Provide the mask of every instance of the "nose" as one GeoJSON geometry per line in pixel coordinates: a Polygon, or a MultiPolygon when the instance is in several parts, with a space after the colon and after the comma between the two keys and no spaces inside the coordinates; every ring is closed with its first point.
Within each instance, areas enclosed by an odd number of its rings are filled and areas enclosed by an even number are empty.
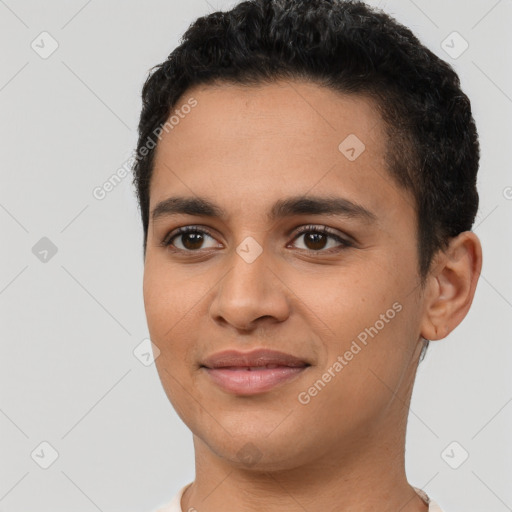
{"type": "Polygon", "coordinates": [[[230,326],[241,331],[248,331],[253,330],[263,323],[267,325],[282,322],[288,318],[290,313],[290,305],[288,288],[278,276],[278,271],[272,263],[271,256],[264,251],[253,261],[247,260],[240,256],[237,252],[234,251],[228,263],[230,269],[220,281],[217,286],[210,308],[210,316],[215,322],[230,326]]]}

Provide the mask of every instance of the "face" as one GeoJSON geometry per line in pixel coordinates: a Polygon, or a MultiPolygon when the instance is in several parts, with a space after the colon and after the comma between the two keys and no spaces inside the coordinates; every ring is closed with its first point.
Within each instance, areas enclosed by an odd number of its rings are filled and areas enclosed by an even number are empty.
{"type": "Polygon", "coordinates": [[[155,361],[164,390],[178,413],[205,451],[233,464],[249,457],[256,468],[289,468],[316,460],[324,454],[351,455],[359,446],[392,438],[398,421],[402,425],[407,412],[402,403],[410,392],[420,348],[422,297],[419,285],[415,204],[412,196],[395,184],[386,169],[384,158],[387,141],[374,104],[363,96],[346,96],[311,83],[285,81],[251,88],[228,85],[209,86],[188,90],[175,109],[195,98],[198,104],[163,136],[158,144],[150,190],[150,214],[159,206],[157,215],[150,217],[144,275],[144,301],[151,339],[161,352],[155,361]],[[262,348],[291,354],[307,365],[299,369],[282,371],[285,378],[257,387],[269,379],[254,373],[253,387],[228,388],[202,364],[212,355],[230,349],[245,353],[262,348]]]}

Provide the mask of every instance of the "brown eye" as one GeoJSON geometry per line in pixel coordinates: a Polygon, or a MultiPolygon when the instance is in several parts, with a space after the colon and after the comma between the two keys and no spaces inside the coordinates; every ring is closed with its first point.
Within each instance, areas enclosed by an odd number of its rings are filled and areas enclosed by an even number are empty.
{"type": "Polygon", "coordinates": [[[308,233],[304,234],[304,243],[307,248],[313,250],[319,250],[325,248],[328,238],[326,235],[319,233],[315,233],[311,232],[313,233],[308,233]]]}
{"type": "Polygon", "coordinates": [[[192,226],[186,226],[175,231],[168,236],[161,244],[166,247],[171,246],[178,250],[191,252],[196,251],[201,249],[217,247],[219,245],[211,235],[203,229],[192,226]],[[202,245],[211,240],[210,245],[206,247],[202,245]]]}
{"type": "Polygon", "coordinates": [[[328,252],[331,250],[341,250],[352,245],[351,243],[345,240],[338,235],[332,232],[326,227],[307,226],[307,227],[301,230],[294,241],[296,241],[302,238],[303,240],[302,247],[298,246],[298,248],[313,252],[328,252]]]}
{"type": "Polygon", "coordinates": [[[189,250],[199,249],[204,241],[204,236],[200,233],[195,233],[185,233],[181,235],[182,244],[185,248],[189,250]]]}

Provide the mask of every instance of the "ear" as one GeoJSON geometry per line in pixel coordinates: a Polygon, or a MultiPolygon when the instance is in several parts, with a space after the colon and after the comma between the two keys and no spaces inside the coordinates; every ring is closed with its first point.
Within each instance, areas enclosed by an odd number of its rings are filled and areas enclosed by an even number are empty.
{"type": "Polygon", "coordinates": [[[466,231],[452,238],[446,250],[439,252],[430,274],[427,278],[423,316],[421,324],[421,335],[428,340],[436,340],[444,338],[459,325],[466,315],[472,303],[482,266],[482,250],[479,238],[472,231],[466,231]]]}

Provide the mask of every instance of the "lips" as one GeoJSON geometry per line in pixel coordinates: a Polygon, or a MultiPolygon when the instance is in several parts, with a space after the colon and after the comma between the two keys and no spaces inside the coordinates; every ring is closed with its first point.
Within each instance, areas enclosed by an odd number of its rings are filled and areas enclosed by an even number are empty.
{"type": "Polygon", "coordinates": [[[255,395],[269,391],[276,387],[294,379],[305,371],[311,364],[305,360],[285,353],[266,349],[259,349],[246,353],[231,350],[218,353],[206,358],[201,366],[212,382],[225,392],[237,395],[255,395]]]}
{"type": "Polygon", "coordinates": [[[205,359],[201,366],[212,369],[224,368],[227,369],[239,369],[244,368],[248,370],[255,369],[260,369],[263,367],[271,368],[284,367],[289,367],[296,368],[310,366],[307,361],[289,354],[277,351],[266,349],[259,349],[244,353],[234,350],[229,350],[217,353],[205,359]]]}

